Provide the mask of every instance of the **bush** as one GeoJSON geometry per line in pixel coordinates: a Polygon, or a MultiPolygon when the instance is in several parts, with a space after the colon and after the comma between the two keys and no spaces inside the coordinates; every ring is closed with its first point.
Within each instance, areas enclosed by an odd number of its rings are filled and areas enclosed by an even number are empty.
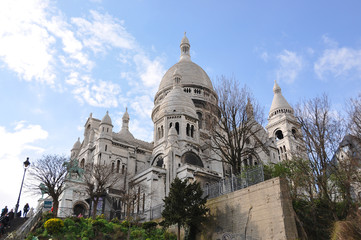
{"type": "Polygon", "coordinates": [[[128,228],[130,226],[130,222],[126,220],[124,220],[121,224],[122,227],[128,228]]]}
{"type": "Polygon", "coordinates": [[[47,220],[44,225],[45,228],[49,234],[56,234],[60,233],[63,230],[64,226],[64,222],[60,219],[56,218],[52,218],[48,220],[47,220]]]}
{"type": "Polygon", "coordinates": [[[150,222],[145,222],[142,224],[142,228],[146,230],[148,230],[155,229],[158,224],[159,223],[152,221],[148,221],[150,222]]]}
{"type": "Polygon", "coordinates": [[[120,224],[120,220],[116,217],[112,219],[111,222],[115,224],[120,224]]]}

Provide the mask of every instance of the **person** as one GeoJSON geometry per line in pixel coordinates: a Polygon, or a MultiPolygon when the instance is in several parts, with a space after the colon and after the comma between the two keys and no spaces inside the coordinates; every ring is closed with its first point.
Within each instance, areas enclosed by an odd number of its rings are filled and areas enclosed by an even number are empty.
{"type": "Polygon", "coordinates": [[[14,211],[12,208],[9,213],[8,211],[8,214],[7,214],[9,218],[9,223],[11,223],[14,218],[14,211]]]}
{"type": "Polygon", "coordinates": [[[6,205],[4,209],[3,207],[1,214],[1,217],[5,216],[8,212],[8,209],[6,205]]]}
{"type": "Polygon", "coordinates": [[[26,203],[23,209],[23,217],[26,217],[28,212],[30,208],[28,203],[26,203]]]}

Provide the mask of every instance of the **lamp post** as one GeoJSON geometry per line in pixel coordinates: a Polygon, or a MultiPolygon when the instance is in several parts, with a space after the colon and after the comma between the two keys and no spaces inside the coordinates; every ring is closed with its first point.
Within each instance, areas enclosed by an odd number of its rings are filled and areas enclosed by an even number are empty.
{"type": "Polygon", "coordinates": [[[18,210],[19,206],[20,198],[22,190],[24,180],[26,172],[26,171],[30,165],[29,158],[28,156],[26,160],[26,161],[23,162],[24,169],[24,173],[23,176],[20,190],[17,202],[15,208],[15,216],[17,217],[18,210]]]}

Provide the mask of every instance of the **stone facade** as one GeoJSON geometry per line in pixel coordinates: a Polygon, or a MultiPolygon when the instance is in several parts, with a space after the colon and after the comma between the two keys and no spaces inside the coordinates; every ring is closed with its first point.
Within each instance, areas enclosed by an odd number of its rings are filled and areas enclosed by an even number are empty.
{"type": "MultiPolygon", "coordinates": [[[[119,214],[125,211],[126,205],[124,201],[124,193],[131,191],[136,191],[136,199],[132,204],[132,212],[144,212],[159,205],[168,193],[172,181],[176,177],[193,181],[197,180],[203,186],[220,180],[231,173],[230,169],[210,148],[210,119],[218,119],[218,97],[206,72],[199,66],[191,61],[189,39],[184,35],[180,45],[181,59],[167,71],[160,82],[159,88],[154,98],[154,106],[151,117],[154,124],[154,141],[150,143],[135,138],[129,130],[130,117],[126,109],[122,121],[122,127],[120,131],[114,131],[111,118],[107,112],[101,121],[90,115],[84,126],[84,136],[83,141],[77,140],[71,151],[71,157],[82,170],[87,164],[105,164],[112,167],[113,171],[121,176],[121,180],[113,188],[109,190],[106,197],[100,202],[104,205],[96,207],[112,216],[122,217],[119,214]]],[[[258,129],[256,136],[252,136],[251,142],[261,141],[263,145],[256,150],[257,156],[253,159],[245,159],[248,165],[275,163],[287,158],[287,154],[297,146],[298,141],[295,137],[300,131],[293,114],[293,110],[282,95],[280,87],[275,82],[274,91],[274,97],[269,117],[267,131],[259,124],[255,125],[258,129]]],[[[81,178],[75,174],[69,173],[67,177],[66,189],[61,197],[59,212],[59,216],[66,216],[80,213],[85,214],[89,213],[90,202],[84,191],[84,185],[81,178]]],[[[252,110],[252,105],[247,107],[252,110]]],[[[145,220],[150,217],[144,216],[145,220]]]]}

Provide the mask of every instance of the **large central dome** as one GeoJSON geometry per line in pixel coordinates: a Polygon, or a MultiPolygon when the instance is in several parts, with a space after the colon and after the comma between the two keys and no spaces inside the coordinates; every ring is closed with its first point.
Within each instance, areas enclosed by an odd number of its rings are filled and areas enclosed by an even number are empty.
{"type": "Polygon", "coordinates": [[[163,77],[159,86],[159,87],[158,91],[162,90],[166,88],[169,88],[173,86],[173,74],[176,69],[182,77],[182,83],[180,83],[184,86],[189,85],[196,85],[204,87],[213,90],[212,82],[210,80],[206,72],[199,66],[191,61],[189,61],[181,60],[170,68],[163,77]]]}
{"type": "Polygon", "coordinates": [[[171,67],[166,73],[163,77],[160,83],[158,91],[173,87],[173,73],[177,70],[182,77],[181,86],[195,85],[206,88],[210,90],[213,90],[212,82],[210,80],[206,72],[199,66],[191,61],[189,52],[190,46],[188,38],[184,35],[180,45],[181,50],[181,54],[180,61],[171,67]]]}

